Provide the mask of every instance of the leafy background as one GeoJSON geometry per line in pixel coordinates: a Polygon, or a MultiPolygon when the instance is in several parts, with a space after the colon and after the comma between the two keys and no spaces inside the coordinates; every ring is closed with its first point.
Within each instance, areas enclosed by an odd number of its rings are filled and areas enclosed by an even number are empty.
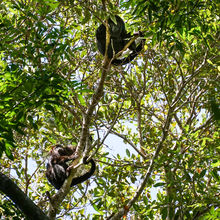
{"type": "MultiPolygon", "coordinates": [[[[4,1],[0,5],[0,133],[0,171],[9,177],[46,213],[50,205],[45,191],[50,191],[52,195],[56,192],[47,181],[45,177],[45,163],[51,144],[60,143],[77,145],[82,135],[83,120],[91,103],[103,70],[103,57],[98,53],[95,37],[95,29],[108,17],[118,13],[123,19],[129,32],[142,31],[146,40],[145,48],[132,63],[122,67],[111,67],[105,79],[104,86],[101,96],[92,113],[92,118],[87,126],[94,140],[91,152],[98,166],[97,172],[90,180],[72,189],[60,205],[58,219],[103,219],[116,213],[122,208],[125,212],[120,217],[131,219],[218,219],[220,214],[219,207],[219,85],[219,4],[217,0],[209,1],[177,0],[139,1],[135,0],[123,1],[79,1],[31,0],[4,1]]],[[[2,192],[0,203],[0,215],[2,219],[21,219],[23,215],[2,192]]]]}

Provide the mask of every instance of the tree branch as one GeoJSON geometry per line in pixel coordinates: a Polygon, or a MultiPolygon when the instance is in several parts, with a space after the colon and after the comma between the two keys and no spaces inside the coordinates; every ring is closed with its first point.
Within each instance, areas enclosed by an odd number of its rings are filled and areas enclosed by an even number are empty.
{"type": "Polygon", "coordinates": [[[49,220],[49,219],[41,209],[20,189],[12,180],[2,173],[0,173],[0,191],[1,191],[12,200],[21,211],[25,214],[28,219],[33,220],[49,220]]]}
{"type": "Polygon", "coordinates": [[[167,136],[169,128],[173,115],[174,108],[170,108],[168,112],[167,118],[164,124],[163,129],[163,135],[160,142],[158,144],[155,152],[152,158],[149,166],[145,177],[143,181],[137,190],[135,194],[131,200],[130,200],[126,206],[126,210],[124,207],[119,209],[119,211],[109,219],[113,220],[117,220],[121,218],[122,216],[126,214],[131,207],[136,201],[143,191],[148,181],[154,167],[155,160],[156,160],[163,146],[163,142],[164,142],[167,136]]]}
{"type": "MultiPolygon", "coordinates": [[[[107,52],[104,58],[104,59],[102,72],[100,80],[91,101],[91,103],[88,107],[85,113],[82,113],[83,115],[82,129],[81,131],[80,140],[77,146],[75,153],[77,157],[73,162],[71,166],[74,168],[71,171],[70,176],[66,179],[63,185],[59,191],[51,198],[51,202],[49,210],[49,215],[50,219],[55,219],[58,211],[58,208],[60,204],[64,199],[67,194],[68,194],[70,190],[70,186],[73,178],[76,174],[76,169],[78,165],[80,159],[80,155],[81,155],[86,145],[87,138],[89,134],[89,129],[92,119],[93,113],[99,101],[103,95],[103,93],[104,83],[108,72],[109,72],[111,63],[107,56],[107,52]]],[[[106,42],[110,42],[110,33],[108,27],[106,27],[107,31],[106,38],[106,42]]]]}

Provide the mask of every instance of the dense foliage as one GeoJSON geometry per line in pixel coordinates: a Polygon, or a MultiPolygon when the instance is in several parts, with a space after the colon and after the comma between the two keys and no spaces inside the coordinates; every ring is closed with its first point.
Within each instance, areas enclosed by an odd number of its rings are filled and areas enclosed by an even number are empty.
{"type": "MultiPolygon", "coordinates": [[[[45,163],[51,144],[60,143],[65,145],[83,143],[84,137],[90,135],[84,130],[88,129],[93,138],[93,144],[90,152],[98,165],[98,170],[90,180],[72,189],[59,206],[58,219],[104,219],[112,214],[112,218],[145,219],[216,219],[220,218],[219,201],[219,151],[219,134],[220,114],[219,103],[220,85],[218,60],[219,40],[219,4],[217,0],[210,1],[206,0],[187,1],[177,0],[140,1],[136,0],[122,1],[101,1],[11,0],[0,2],[0,154],[1,172],[11,178],[38,207],[47,214],[50,202],[46,190],[53,196],[56,192],[45,178],[45,163]],[[128,65],[121,67],[112,66],[107,70],[103,66],[103,57],[96,48],[95,30],[106,17],[119,14],[126,23],[127,30],[132,33],[142,30],[146,39],[145,48],[139,56],[128,65]],[[103,88],[97,83],[103,77],[103,88]],[[105,70],[107,75],[102,77],[105,70]]],[[[23,215],[2,192],[0,196],[0,216],[4,219],[21,219],[23,215]]]]}

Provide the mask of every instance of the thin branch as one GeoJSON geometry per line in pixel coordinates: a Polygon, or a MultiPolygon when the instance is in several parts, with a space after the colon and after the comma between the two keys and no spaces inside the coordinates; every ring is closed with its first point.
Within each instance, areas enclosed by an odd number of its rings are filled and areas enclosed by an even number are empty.
{"type": "Polygon", "coordinates": [[[173,110],[171,107],[168,112],[167,118],[164,125],[163,130],[163,135],[160,142],[159,142],[155,152],[151,160],[145,177],[141,185],[140,185],[132,199],[130,200],[126,206],[126,211],[124,208],[120,208],[119,211],[110,218],[112,220],[117,220],[119,219],[128,212],[131,207],[137,200],[143,191],[150,177],[153,170],[155,161],[159,155],[160,152],[163,146],[163,142],[164,142],[167,136],[170,124],[172,119],[173,110]]]}
{"type": "Polygon", "coordinates": [[[206,122],[197,128],[192,131],[195,132],[199,130],[203,130],[202,129],[207,127],[205,126],[207,126],[212,122],[213,118],[213,116],[212,116],[208,118],[206,122]]]}
{"type": "Polygon", "coordinates": [[[107,132],[100,144],[100,146],[103,144],[109,134],[111,133],[112,129],[117,121],[117,119],[118,119],[122,109],[124,102],[124,100],[118,112],[113,121],[112,125],[109,127],[107,132]]]}
{"type": "Polygon", "coordinates": [[[127,138],[126,135],[121,134],[113,130],[110,132],[116,135],[121,138],[126,142],[133,148],[134,148],[135,151],[139,154],[145,159],[146,159],[146,155],[141,152],[132,141],[127,138]]]}

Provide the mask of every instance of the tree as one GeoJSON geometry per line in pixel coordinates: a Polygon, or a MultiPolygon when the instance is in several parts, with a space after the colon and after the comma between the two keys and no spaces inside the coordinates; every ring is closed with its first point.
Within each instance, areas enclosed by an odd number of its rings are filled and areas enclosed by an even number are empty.
{"type": "Polygon", "coordinates": [[[1,3],[0,61],[0,136],[1,174],[0,178],[1,202],[0,216],[7,219],[11,217],[19,219],[28,214],[27,204],[31,205],[31,213],[40,213],[41,217],[34,218],[62,219],[66,218],[81,219],[119,219],[123,218],[150,219],[210,219],[218,219],[220,214],[218,197],[219,197],[219,72],[217,51],[219,46],[218,1],[169,1],[165,0],[155,1],[88,1],[21,1],[5,1],[1,3]],[[114,67],[109,59],[98,53],[95,40],[95,30],[108,16],[112,16],[119,13],[126,23],[126,28],[132,33],[141,30],[146,38],[145,48],[139,56],[127,66],[114,67]],[[45,163],[51,145],[57,143],[76,145],[78,158],[73,163],[72,174],[57,193],[45,178],[45,163]],[[79,175],[82,170],[77,168],[86,145],[86,154],[90,154],[96,161],[98,169],[94,176],[87,182],[70,189],[71,178],[75,175],[79,175]],[[92,146],[88,147],[88,139],[91,134],[94,140],[92,146]],[[18,200],[16,189],[25,200],[18,200]],[[10,192],[6,186],[10,182],[10,192]]]}

